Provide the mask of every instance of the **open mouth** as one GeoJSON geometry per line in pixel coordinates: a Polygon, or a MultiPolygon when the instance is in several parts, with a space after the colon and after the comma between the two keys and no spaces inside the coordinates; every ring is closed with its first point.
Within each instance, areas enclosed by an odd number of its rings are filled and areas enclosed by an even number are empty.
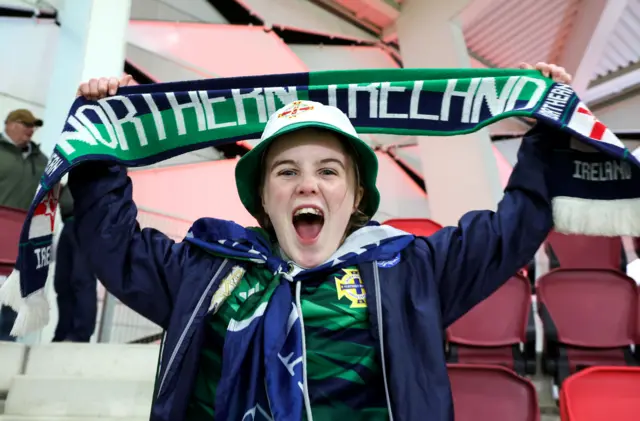
{"type": "Polygon", "coordinates": [[[324,214],[322,210],[318,208],[309,206],[303,206],[294,210],[292,218],[293,225],[300,241],[304,243],[311,243],[315,241],[319,235],[324,225],[324,214]]]}

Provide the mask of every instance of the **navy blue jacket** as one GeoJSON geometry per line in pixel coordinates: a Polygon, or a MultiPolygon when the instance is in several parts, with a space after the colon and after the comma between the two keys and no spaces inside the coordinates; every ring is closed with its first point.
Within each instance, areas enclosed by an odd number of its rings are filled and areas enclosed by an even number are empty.
{"type": "MultiPolygon", "coordinates": [[[[443,346],[445,328],[491,294],[530,260],[552,227],[552,213],[547,182],[550,140],[563,134],[538,124],[524,139],[514,171],[496,212],[486,210],[470,212],[462,217],[457,227],[448,227],[427,238],[419,238],[402,252],[398,265],[365,264],[359,267],[368,297],[372,333],[382,344],[380,350],[393,420],[450,421],[454,419],[452,399],[443,346]]],[[[186,243],[176,243],[154,229],[140,229],[136,221],[137,210],[132,198],[132,186],[124,168],[98,163],[86,163],[71,171],[69,186],[75,201],[76,233],[95,274],[109,291],[130,307],[168,331],[161,353],[158,391],[154,397],[151,421],[182,421],[191,394],[203,337],[204,320],[213,294],[221,280],[232,267],[233,262],[215,258],[186,243]]]]}

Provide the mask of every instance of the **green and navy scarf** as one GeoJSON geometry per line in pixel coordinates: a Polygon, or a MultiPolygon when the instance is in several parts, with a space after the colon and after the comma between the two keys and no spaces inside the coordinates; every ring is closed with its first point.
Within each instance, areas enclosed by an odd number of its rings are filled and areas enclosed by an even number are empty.
{"type": "Polygon", "coordinates": [[[336,106],[346,113],[359,133],[448,136],[473,132],[498,120],[514,116],[531,117],[574,136],[576,146],[562,151],[552,163],[556,193],[553,200],[556,231],[603,235],[640,235],[640,184],[633,181],[639,176],[640,163],[604,125],[596,119],[568,85],[555,83],[532,70],[454,69],[375,69],[351,71],[330,71],[217,79],[135,86],[120,89],[117,95],[96,101],[79,98],[73,103],[58,142],[46,168],[22,230],[16,267],[0,290],[0,303],[8,304],[19,312],[12,334],[19,335],[42,328],[48,322],[49,308],[43,292],[50,261],[54,217],[58,198],[58,183],[76,164],[92,160],[108,161],[132,167],[147,165],[190,151],[259,137],[270,114],[291,101],[306,99],[336,106]]]}
{"type": "MultiPolygon", "coordinates": [[[[339,249],[321,265],[307,270],[287,263],[272,246],[262,230],[247,229],[232,222],[209,218],[204,218],[195,222],[186,236],[186,241],[218,257],[227,258],[246,267],[243,277],[254,287],[227,327],[222,356],[222,374],[216,391],[215,404],[216,417],[220,419],[241,420],[248,419],[257,420],[299,421],[305,408],[303,389],[305,382],[302,324],[299,314],[300,308],[292,293],[291,283],[332,273],[339,269],[374,261],[380,266],[398,261],[400,252],[414,241],[414,236],[389,226],[382,226],[373,222],[349,235],[339,249]]],[[[241,279],[232,276],[228,284],[219,286],[218,291],[229,295],[241,279]]],[[[214,296],[211,312],[223,301],[214,296]]]]}

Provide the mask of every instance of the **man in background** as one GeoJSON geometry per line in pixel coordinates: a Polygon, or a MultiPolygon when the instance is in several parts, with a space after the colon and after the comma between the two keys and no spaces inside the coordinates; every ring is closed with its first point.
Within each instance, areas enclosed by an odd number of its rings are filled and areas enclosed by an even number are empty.
{"type": "MultiPolygon", "coordinates": [[[[28,211],[48,161],[47,157],[32,139],[35,132],[44,122],[27,109],[18,109],[9,113],[5,120],[4,130],[0,132],[0,206],[28,211]]],[[[95,313],[91,317],[91,312],[96,312],[96,281],[94,276],[74,263],[82,258],[78,256],[79,251],[68,237],[72,223],[69,228],[63,231],[58,251],[63,257],[60,261],[60,268],[56,267],[56,287],[60,312],[59,324],[64,329],[58,329],[56,333],[58,340],[78,340],[73,335],[74,328],[81,331],[80,337],[85,339],[89,324],[92,333],[95,325],[95,313]]],[[[0,306],[0,340],[15,341],[9,334],[17,314],[8,306],[0,306]]],[[[61,218],[65,225],[71,220],[73,211],[73,202],[68,189],[62,188],[59,200],[61,218]]],[[[17,239],[0,239],[6,241],[17,241],[17,239]]]]}

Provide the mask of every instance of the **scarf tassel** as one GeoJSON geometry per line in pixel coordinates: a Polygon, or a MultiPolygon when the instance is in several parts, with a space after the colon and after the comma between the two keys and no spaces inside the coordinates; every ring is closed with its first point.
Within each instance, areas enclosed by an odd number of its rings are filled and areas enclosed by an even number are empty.
{"type": "Polygon", "coordinates": [[[640,236],[640,198],[612,200],[596,200],[572,197],[560,196],[552,199],[553,209],[553,218],[556,231],[567,234],[576,234],[596,236],[619,236],[621,232],[631,236],[640,236]]]}
{"type": "Polygon", "coordinates": [[[26,297],[22,297],[20,289],[20,271],[15,269],[0,288],[0,304],[7,305],[17,312],[17,318],[9,335],[16,337],[21,337],[31,332],[36,331],[47,325],[49,321],[50,306],[46,297],[44,288],[37,290],[26,297]]]}

